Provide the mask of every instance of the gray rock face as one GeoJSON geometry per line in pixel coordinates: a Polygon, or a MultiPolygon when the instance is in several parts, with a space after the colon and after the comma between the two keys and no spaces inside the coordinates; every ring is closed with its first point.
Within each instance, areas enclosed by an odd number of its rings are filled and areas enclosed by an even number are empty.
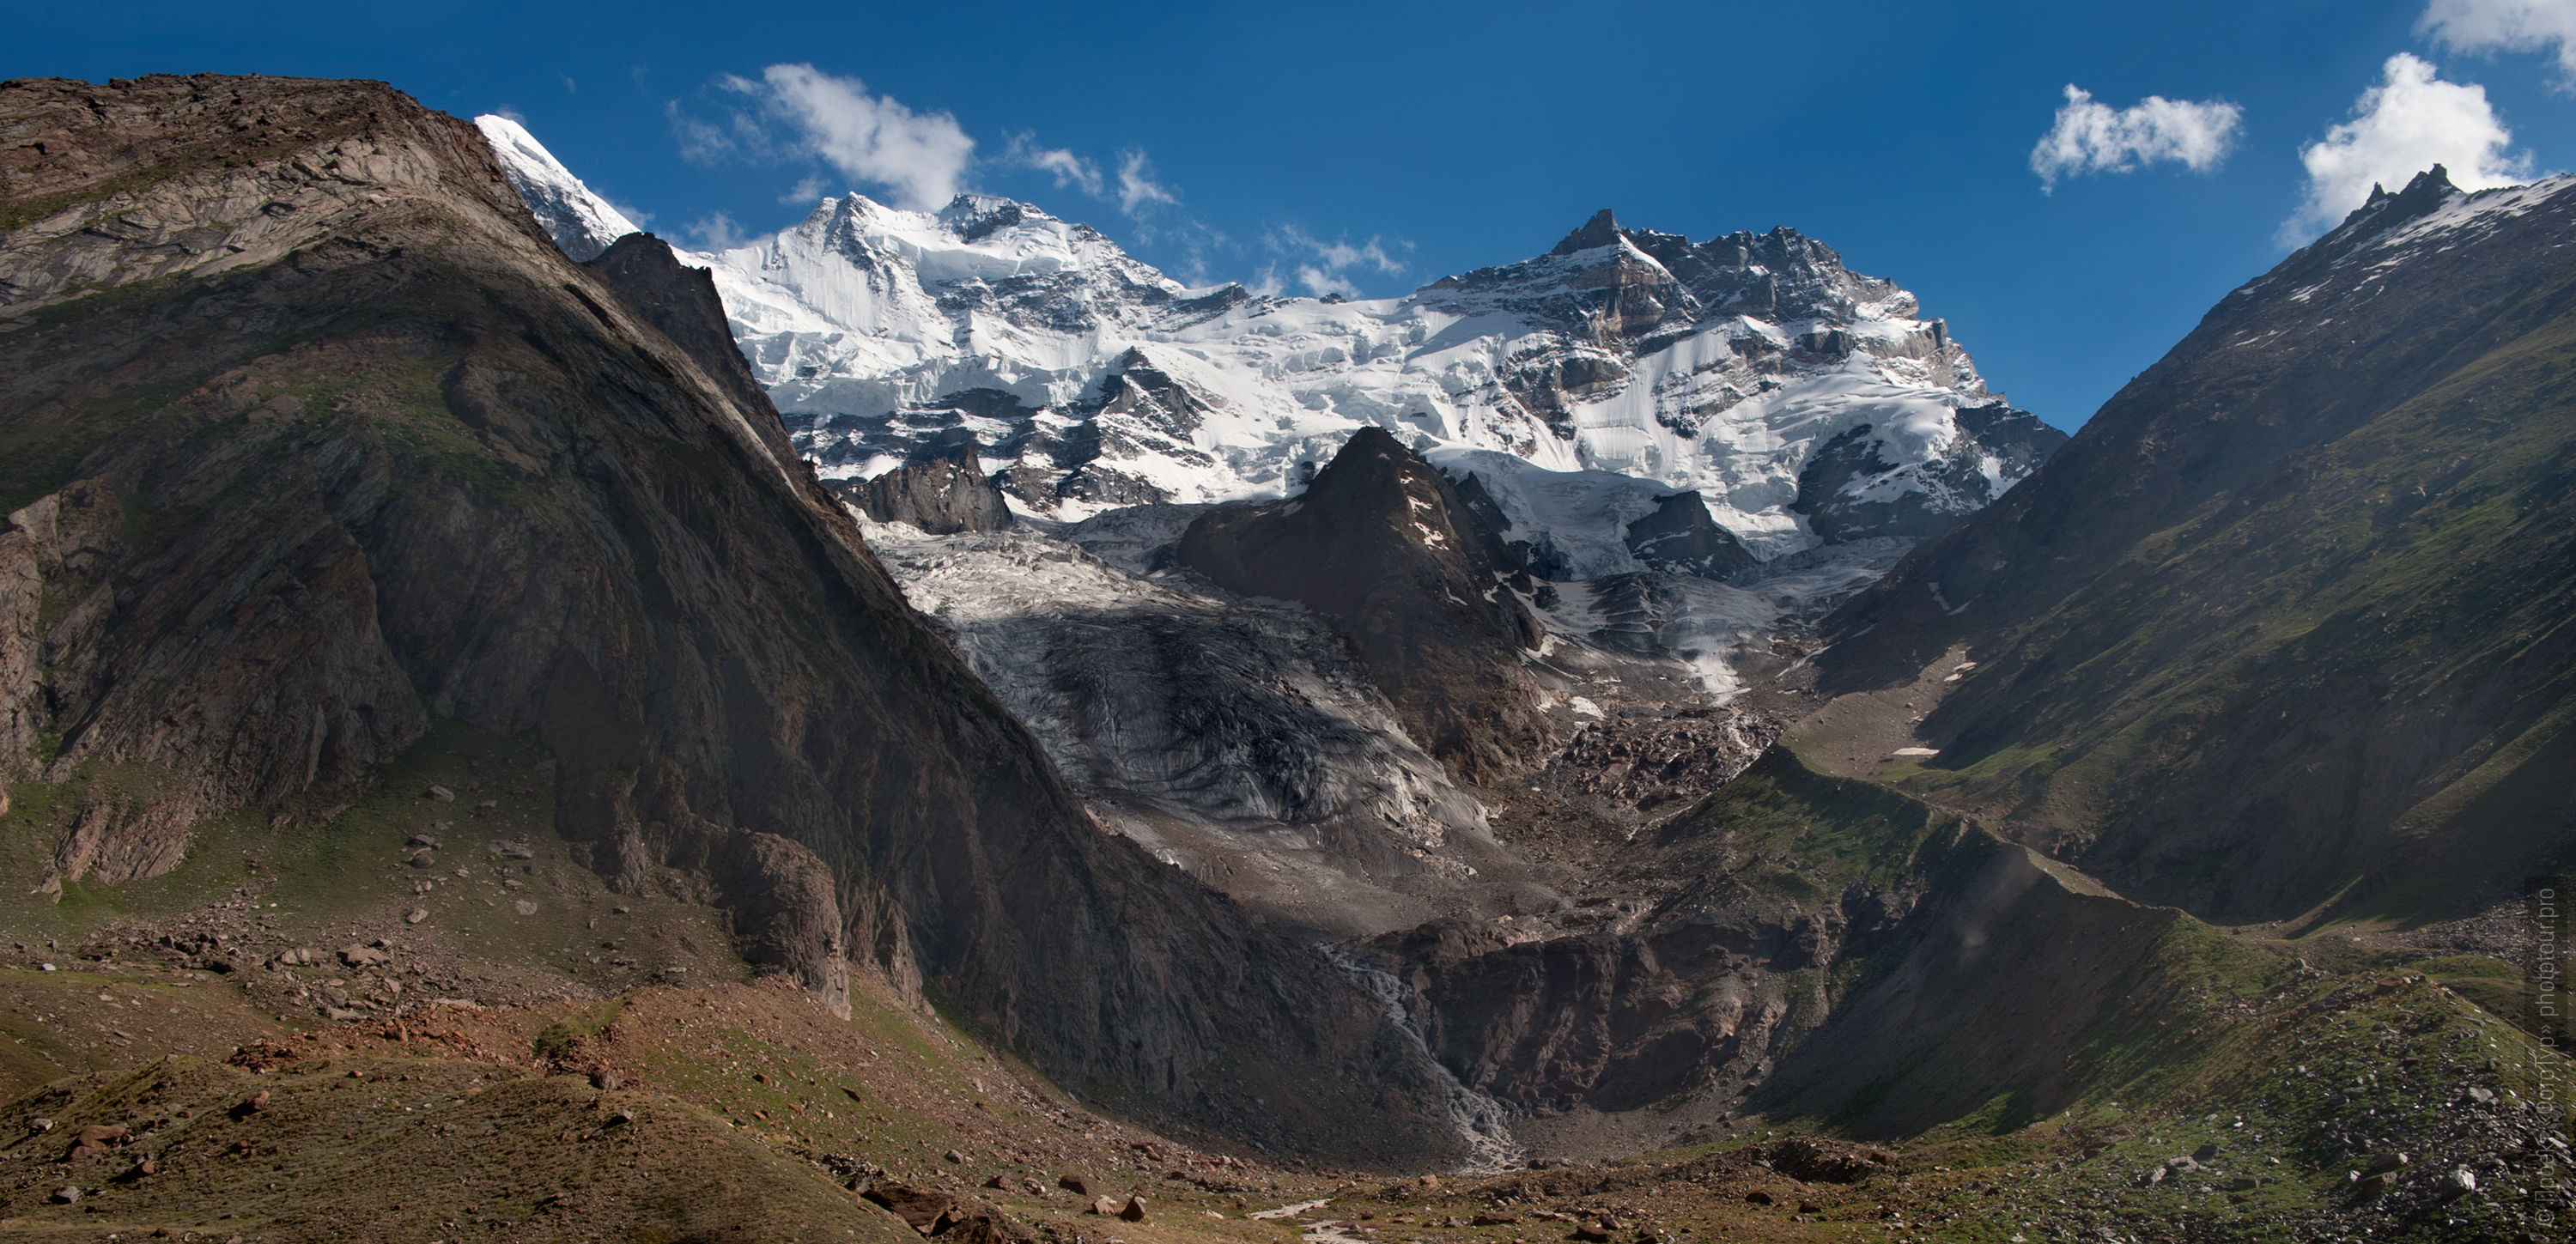
{"type": "Polygon", "coordinates": [[[1725,581],[1756,567],[1759,563],[1732,534],[1717,526],[1697,492],[1687,492],[1660,498],[1657,511],[1629,525],[1626,545],[1647,567],[1725,581]]]}
{"type": "Polygon", "coordinates": [[[849,501],[878,522],[903,522],[930,534],[1001,530],[1010,526],[1013,519],[1000,487],[983,471],[972,444],[966,442],[936,457],[908,464],[874,478],[846,485],[844,492],[849,501]]]}

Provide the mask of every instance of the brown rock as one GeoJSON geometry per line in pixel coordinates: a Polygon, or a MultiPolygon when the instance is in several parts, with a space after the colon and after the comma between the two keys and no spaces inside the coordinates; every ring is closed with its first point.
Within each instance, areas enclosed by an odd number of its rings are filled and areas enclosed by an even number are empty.
{"type": "Polygon", "coordinates": [[[416,907],[407,912],[404,918],[407,924],[417,925],[425,921],[429,915],[426,909],[416,907]]]}
{"type": "Polygon", "coordinates": [[[1123,1207],[1118,1210],[1117,1216],[1125,1221],[1139,1223],[1146,1222],[1148,1217],[1146,1202],[1139,1196],[1131,1195],[1123,1207]]]}
{"type": "Polygon", "coordinates": [[[1745,1200],[1749,1203],[1759,1205],[1773,1205],[1776,1199],[1767,1191],[1757,1189],[1746,1193],[1745,1200]]]}
{"type": "Polygon", "coordinates": [[[1572,1234],[1572,1238],[1591,1244],[1606,1244],[1611,1238],[1611,1233],[1591,1224],[1578,1224],[1572,1234]]]}
{"type": "Polygon", "coordinates": [[[91,1124],[83,1127],[76,1135],[76,1143],[102,1145],[108,1142],[121,1140],[128,1135],[128,1128],[121,1124],[91,1124]]]}
{"type": "Polygon", "coordinates": [[[967,1160],[966,1156],[961,1150],[951,1149],[944,1154],[944,1159],[952,1164],[963,1165],[967,1160]]]}
{"type": "Polygon", "coordinates": [[[1093,1200],[1089,1211],[1099,1216],[1114,1217],[1121,1211],[1121,1205],[1116,1199],[1108,1196],[1101,1196],[1093,1200]]]}
{"type": "Polygon", "coordinates": [[[590,1070],[589,1081],[593,1087],[605,1091],[614,1091],[622,1088],[622,1077],[614,1068],[602,1066],[590,1070]]]}
{"type": "Polygon", "coordinates": [[[82,1194],[80,1189],[75,1186],[65,1186],[54,1191],[49,1198],[50,1202],[56,1204],[71,1204],[77,1202],[82,1194]]]}
{"type": "Polygon", "coordinates": [[[1057,1186],[1078,1196],[1089,1196],[1090,1190],[1087,1181],[1080,1176],[1068,1174],[1058,1177],[1057,1186]]]}
{"type": "Polygon", "coordinates": [[[1006,1182],[1003,1176],[997,1174],[988,1178],[981,1186],[985,1188],[998,1190],[1006,1188],[1006,1182]]]}
{"type": "Polygon", "coordinates": [[[965,1215],[953,1198],[938,1192],[897,1184],[878,1184],[861,1193],[863,1198],[892,1212],[921,1235],[933,1235],[964,1219],[965,1215]]]}
{"type": "Polygon", "coordinates": [[[1517,1215],[1494,1213],[1486,1213],[1475,1216],[1467,1225],[1481,1227],[1516,1224],[1521,1220],[1517,1215]]]}
{"type": "Polygon", "coordinates": [[[1006,1231],[993,1215],[977,1214],[970,1216],[947,1232],[944,1238],[952,1244],[1034,1244],[1034,1242],[1006,1231]]]}
{"type": "Polygon", "coordinates": [[[455,801],[455,796],[452,790],[440,785],[430,785],[425,792],[425,797],[441,803],[451,803],[455,801]]]}

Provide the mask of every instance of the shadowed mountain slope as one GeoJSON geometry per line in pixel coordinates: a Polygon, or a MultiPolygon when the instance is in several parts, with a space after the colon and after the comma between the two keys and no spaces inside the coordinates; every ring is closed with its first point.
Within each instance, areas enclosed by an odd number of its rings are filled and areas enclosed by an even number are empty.
{"type": "Polygon", "coordinates": [[[628,240],[586,273],[535,229],[475,131],[379,84],[206,77],[0,83],[0,151],[38,144],[47,159],[0,184],[0,507],[0,777],[61,812],[52,883],[147,877],[178,862],[196,825],[229,814],[308,824],[348,805],[435,717],[537,740],[554,754],[559,828],[616,887],[723,901],[751,953],[837,997],[848,960],[945,997],[970,1023],[1085,1093],[1299,1147],[1365,1156],[1448,1152],[1422,1060],[1332,966],[1090,822],[1026,732],[904,602],[835,500],[779,449],[773,414],[710,350],[703,282],[628,240]]]}
{"type": "Polygon", "coordinates": [[[2576,839],[2576,398],[2576,199],[2567,180],[2464,196],[2435,168],[2223,300],[2182,343],[2113,398],[2042,470],[1963,526],[1924,546],[1828,624],[1840,641],[1824,657],[1829,688],[1848,690],[1907,684],[1960,643],[1972,659],[1917,731],[1940,754],[1902,784],[1929,797],[1998,818],[2008,831],[2136,895],[2228,920],[2289,918],[2343,895],[2343,910],[2422,920],[2493,902],[2576,839]]]}

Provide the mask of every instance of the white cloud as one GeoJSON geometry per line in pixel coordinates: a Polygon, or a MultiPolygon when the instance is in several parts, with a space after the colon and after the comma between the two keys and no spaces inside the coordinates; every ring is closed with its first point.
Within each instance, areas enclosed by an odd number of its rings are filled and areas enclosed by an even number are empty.
{"type": "Polygon", "coordinates": [[[1356,298],[1361,295],[1356,284],[1340,273],[1323,269],[1313,265],[1300,265],[1297,272],[1299,284],[1317,298],[1336,293],[1345,298],[1356,298]]]}
{"type": "Polygon", "coordinates": [[[1336,272],[1356,266],[1364,265],[1384,274],[1394,274],[1403,270],[1404,265],[1389,254],[1381,237],[1372,236],[1365,244],[1354,245],[1345,240],[1327,242],[1314,238],[1293,225],[1279,229],[1274,240],[1282,249],[1309,252],[1329,271],[1336,272]]]}
{"type": "Polygon", "coordinates": [[[1154,180],[1151,164],[1143,152],[1131,150],[1123,155],[1119,163],[1117,198],[1122,212],[1133,218],[1143,209],[1159,205],[1177,205],[1180,201],[1176,192],[1154,180]]]}
{"type": "Polygon", "coordinates": [[[2435,164],[2445,165],[2452,183],[2469,191],[2516,183],[2528,176],[2528,157],[2508,152],[2512,134],[2494,113],[2481,86],[2441,81],[2431,64],[2401,52],[2385,62],[2383,82],[2366,90],[2354,103],[2354,118],[2331,128],[2322,140],[2302,148],[2300,155],[2308,175],[2306,197],[2298,212],[2282,225],[2280,241],[2293,245],[2339,222],[2345,214],[2366,202],[2374,185],[2395,189],[2435,164]]]}
{"type": "Polygon", "coordinates": [[[778,199],[781,204],[804,205],[814,204],[829,193],[831,189],[829,182],[819,174],[810,174],[802,178],[778,199]]]}
{"type": "Polygon", "coordinates": [[[1024,131],[1012,137],[1001,159],[1003,164],[1039,170],[1050,174],[1056,187],[1075,186],[1094,198],[1106,196],[1105,180],[1097,164],[1067,149],[1038,147],[1033,133],[1024,131]]]}
{"type": "Polygon", "coordinates": [[[2505,51],[2538,52],[2553,51],[2559,70],[2558,90],[2576,89],[2576,0],[2431,0],[2417,26],[2418,32],[2451,49],[2471,53],[2505,51]]]}
{"type": "Polygon", "coordinates": [[[2064,88],[2065,102],[2057,112],[2053,126],[2032,149],[2029,164],[2048,192],[2060,178],[2094,172],[2128,172],[2157,162],[2178,162],[2196,172],[2210,172],[2226,158],[2239,132],[2243,112],[2237,104],[2221,101],[2175,101],[2152,95],[2126,109],[2115,110],[2094,100],[2089,93],[2071,84],[2064,88]]]}
{"type": "MultiPolygon", "coordinates": [[[[1366,243],[1354,244],[1345,239],[1321,240],[1290,224],[1273,230],[1264,240],[1272,251],[1289,257],[1296,284],[1314,297],[1337,294],[1350,299],[1364,296],[1351,275],[1352,269],[1367,269],[1390,275],[1403,272],[1405,265],[1392,251],[1410,249],[1410,244],[1373,235],[1366,243]]],[[[1285,291],[1287,285],[1276,264],[1263,267],[1249,287],[1255,294],[1274,295],[1285,291]]]]}
{"type": "Polygon", "coordinates": [[[696,237],[700,250],[719,251],[740,246],[749,240],[741,231],[736,221],[728,213],[717,211],[692,223],[687,229],[696,237]]]}
{"type": "MultiPolygon", "coordinates": [[[[959,191],[975,145],[949,113],[916,113],[891,98],[869,94],[859,79],[835,77],[806,64],[769,65],[758,82],[728,75],[721,84],[759,100],[770,113],[790,123],[799,133],[799,146],[851,179],[889,188],[901,206],[926,210],[943,205],[959,191]]],[[[709,126],[695,123],[681,131],[685,151],[693,140],[711,152],[727,137],[709,126]]]]}

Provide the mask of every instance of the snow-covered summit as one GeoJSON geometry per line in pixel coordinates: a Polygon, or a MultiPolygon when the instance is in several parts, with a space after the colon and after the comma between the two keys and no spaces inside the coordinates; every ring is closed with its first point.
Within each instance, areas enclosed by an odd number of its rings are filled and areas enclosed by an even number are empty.
{"type": "Polygon", "coordinates": [[[575,260],[590,260],[622,236],[639,231],[639,227],[570,172],[518,122],[495,113],[477,117],[474,122],[500,162],[504,175],[549,235],[575,260]]]}
{"type": "MultiPolygon", "coordinates": [[[[937,212],[902,211],[854,194],[824,200],[800,223],[768,239],[688,260],[711,267],[741,348],[826,481],[856,481],[971,439],[1021,511],[1066,520],[1143,502],[1215,502],[1292,493],[1360,426],[1384,426],[1454,473],[1475,473],[1538,565],[1564,579],[1638,569],[1625,530],[1677,492],[1696,491],[1717,523],[1765,557],[1831,540],[1928,534],[1989,502],[2065,438],[1991,394],[1967,354],[1894,283],[1849,272],[1833,249],[1786,229],[1700,241],[1621,226],[1605,210],[1541,257],[1445,278],[1401,298],[1334,302],[1253,294],[1237,284],[1191,289],[1133,258],[1097,231],[1011,200],[963,195],[937,212]]],[[[523,192],[542,219],[576,197],[574,182],[523,192]]]]}

